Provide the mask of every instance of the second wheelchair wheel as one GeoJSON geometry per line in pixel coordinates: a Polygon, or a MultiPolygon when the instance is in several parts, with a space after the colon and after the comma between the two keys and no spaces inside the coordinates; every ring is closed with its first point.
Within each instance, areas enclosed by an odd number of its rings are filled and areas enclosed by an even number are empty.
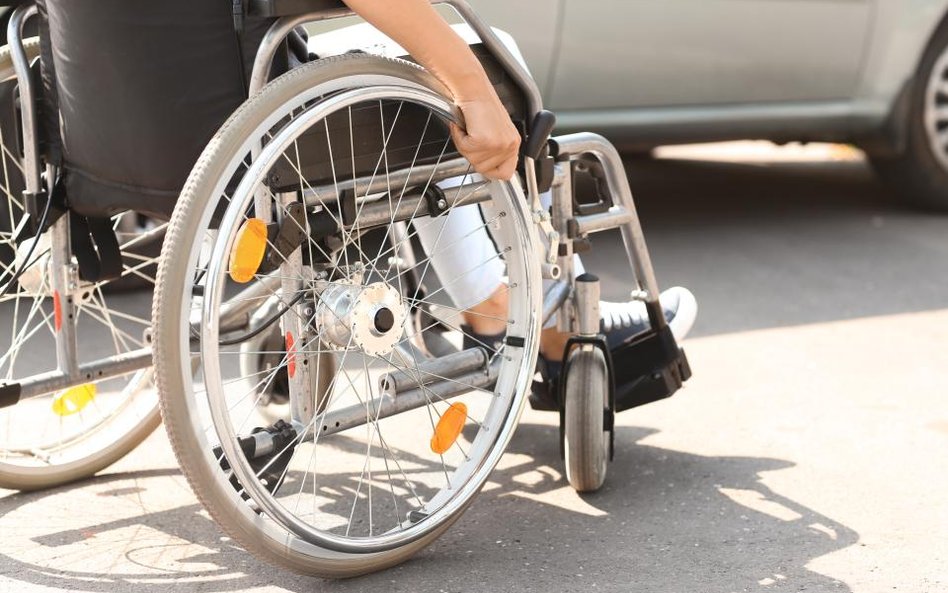
{"type": "MultiPolygon", "coordinates": [[[[286,336],[280,331],[280,324],[273,321],[279,318],[280,300],[273,296],[250,316],[248,330],[254,336],[240,343],[240,371],[245,377],[264,376],[275,370],[273,380],[260,388],[262,396],[257,403],[258,413],[270,422],[274,422],[289,415],[289,375],[287,367],[281,364],[287,352],[286,336]]],[[[309,375],[311,383],[309,387],[315,395],[318,409],[326,399],[331,388],[331,380],[335,359],[329,354],[324,352],[317,356],[316,364],[320,371],[309,375]]]]}
{"type": "MultiPolygon", "coordinates": [[[[0,215],[0,488],[27,490],[49,487],[89,476],[115,462],[144,440],[159,425],[157,394],[152,383],[150,346],[147,342],[151,290],[119,295],[109,291],[113,285],[134,278],[137,285],[153,287],[157,251],[144,249],[161,243],[162,228],[158,227],[143,235],[123,233],[125,214],[112,219],[123,258],[121,277],[113,281],[87,282],[80,278],[68,246],[68,214],[38,238],[21,236],[27,214],[22,195],[24,170],[17,117],[16,79],[7,47],[0,50],[0,215]]],[[[30,58],[39,52],[36,39],[26,41],[23,46],[30,58]]]]}
{"type": "MultiPolygon", "coordinates": [[[[516,425],[535,366],[540,327],[541,279],[534,250],[537,240],[518,182],[485,182],[453,148],[446,123],[457,120],[449,96],[434,78],[410,63],[361,53],[315,61],[281,76],[249,100],[222,127],[195,166],[173,215],[160,266],[154,313],[156,369],[166,429],[188,481],[213,518],[244,547],[263,558],[301,572],[333,577],[354,576],[401,562],[441,535],[470,504],[499,460],[516,425]],[[449,299],[444,287],[479,274],[496,260],[502,264],[495,280],[510,287],[507,341],[496,350],[486,344],[460,350],[464,337],[459,307],[449,299]],[[476,231],[489,232],[497,248],[491,256],[468,252],[468,260],[449,271],[430,265],[431,253],[396,257],[418,231],[466,208],[480,209],[483,219],[476,231]],[[260,414],[260,403],[284,372],[289,401],[279,419],[260,414]],[[268,299],[279,305],[256,319],[257,327],[273,327],[271,341],[240,349],[257,335],[233,320],[264,308],[268,299]],[[426,347],[426,333],[448,329],[455,350],[433,357],[426,347]],[[269,363],[240,366],[237,362],[255,353],[271,357],[269,363]],[[391,231],[399,222],[412,231],[401,240],[391,231]],[[406,277],[415,271],[420,278],[414,289],[406,277]],[[313,385],[328,385],[325,400],[313,385]],[[436,319],[420,323],[420,310],[436,319]]],[[[465,236],[437,236],[432,252],[465,242],[465,236]]]]}
{"type": "Polygon", "coordinates": [[[564,423],[564,448],[567,479],[572,487],[579,492],[592,492],[598,490],[604,482],[606,476],[610,450],[610,433],[605,424],[605,417],[609,410],[608,395],[608,371],[604,355],[600,349],[588,346],[573,349],[564,367],[565,382],[564,423]]]}

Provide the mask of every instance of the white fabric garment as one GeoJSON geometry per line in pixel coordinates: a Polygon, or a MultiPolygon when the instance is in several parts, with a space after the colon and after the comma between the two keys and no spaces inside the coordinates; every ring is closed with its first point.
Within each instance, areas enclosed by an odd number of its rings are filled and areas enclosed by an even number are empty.
{"type": "MultiPolygon", "coordinates": [[[[448,283],[443,287],[457,308],[466,309],[488,298],[504,282],[505,266],[497,251],[478,204],[453,209],[441,217],[419,219],[415,224],[415,229],[433,268],[439,278],[448,283]]],[[[584,273],[584,268],[579,257],[574,255],[574,277],[584,273]]],[[[439,186],[446,191],[460,183],[461,177],[442,182],[439,186]]],[[[543,207],[549,209],[553,197],[549,191],[540,196],[543,207]]],[[[555,323],[555,316],[544,326],[549,327],[555,323]]],[[[550,281],[544,281],[544,289],[550,281]]]]}

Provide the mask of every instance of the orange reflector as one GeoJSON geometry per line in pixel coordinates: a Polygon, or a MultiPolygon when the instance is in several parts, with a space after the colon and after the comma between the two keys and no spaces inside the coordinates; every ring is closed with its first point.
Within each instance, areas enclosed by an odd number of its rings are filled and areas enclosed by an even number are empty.
{"type": "Polygon", "coordinates": [[[54,290],[53,294],[54,314],[54,319],[55,329],[57,332],[60,331],[62,324],[62,312],[61,299],[60,295],[58,291],[54,290]]]}
{"type": "Polygon", "coordinates": [[[296,368],[296,361],[295,342],[291,332],[287,332],[285,340],[286,340],[287,356],[288,374],[291,379],[295,376],[296,368]]]}
{"type": "Polygon", "coordinates": [[[68,416],[82,411],[94,398],[96,394],[96,385],[91,383],[71,388],[58,395],[53,399],[52,406],[53,412],[60,416],[68,416]]]}
{"type": "Polygon", "coordinates": [[[229,271],[231,278],[238,283],[246,283],[250,281],[258,270],[263,260],[267,245],[267,224],[258,218],[249,218],[239,229],[231,251],[229,271]]]}
{"type": "Polygon", "coordinates": [[[438,454],[443,454],[453,446],[465,424],[467,416],[467,408],[465,404],[461,403],[453,403],[441,417],[435,429],[435,431],[430,443],[432,451],[438,454]]]}

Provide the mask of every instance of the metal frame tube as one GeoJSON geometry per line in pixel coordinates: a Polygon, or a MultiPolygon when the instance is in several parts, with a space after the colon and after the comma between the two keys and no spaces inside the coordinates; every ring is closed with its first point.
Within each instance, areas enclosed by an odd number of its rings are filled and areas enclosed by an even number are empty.
{"type": "MultiPolygon", "coordinates": [[[[315,412],[315,393],[309,388],[312,384],[310,373],[316,370],[310,368],[309,361],[308,344],[316,339],[308,319],[306,308],[313,306],[309,303],[301,302],[294,306],[295,314],[281,316],[281,327],[288,342],[292,339],[296,341],[287,351],[290,411],[293,423],[302,426],[308,425],[315,412]]],[[[286,256],[278,271],[281,278],[282,295],[294,295],[303,289],[302,271],[303,267],[302,248],[298,247],[286,256]]],[[[293,192],[284,192],[277,196],[282,207],[286,208],[297,201],[297,194],[293,192]]]]}
{"type": "MultiPolygon", "coordinates": [[[[400,200],[394,213],[388,199],[383,199],[371,204],[367,204],[362,207],[355,225],[350,228],[356,230],[364,228],[370,228],[410,219],[428,214],[427,206],[419,203],[425,200],[419,193],[413,196],[409,195],[400,200]]],[[[445,194],[446,208],[476,204],[486,201],[491,198],[491,183],[481,183],[472,187],[468,192],[452,191],[445,194]]]]}
{"type": "MultiPolygon", "coordinates": [[[[559,242],[557,248],[557,262],[561,270],[562,277],[571,284],[575,275],[573,245],[569,235],[569,222],[573,214],[573,192],[572,173],[570,161],[555,163],[553,184],[551,188],[552,197],[551,220],[553,228],[559,235],[559,242]]],[[[573,325],[573,316],[564,311],[556,320],[556,328],[563,333],[570,333],[574,330],[573,325]]],[[[565,304],[571,296],[568,290],[562,300],[561,305],[565,304]]],[[[545,317],[544,324],[549,320],[545,317]]]]}
{"type": "Polygon", "coordinates": [[[384,395],[397,398],[409,390],[439,382],[448,379],[455,379],[459,376],[470,373],[477,369],[483,369],[488,363],[488,353],[482,348],[477,347],[464,350],[442,357],[422,361],[417,364],[417,369],[401,370],[383,374],[379,379],[380,392],[384,395]]]}
{"type": "MultiPolygon", "coordinates": [[[[427,206],[422,203],[425,199],[421,194],[406,194],[399,202],[397,208],[393,213],[389,200],[385,198],[377,199],[360,207],[357,224],[346,227],[347,231],[369,230],[378,226],[401,222],[420,217],[430,215],[427,206]]],[[[457,191],[448,192],[445,196],[446,208],[478,204],[491,199],[491,182],[481,182],[477,184],[471,184],[471,190],[463,195],[457,191]]],[[[327,200],[313,202],[305,202],[307,206],[324,206],[328,203],[335,202],[335,197],[327,200]]]]}
{"type": "Polygon", "coordinates": [[[627,224],[633,220],[633,215],[621,206],[612,206],[605,212],[594,214],[576,216],[574,220],[575,224],[575,232],[579,235],[583,235],[620,227],[627,224]]]}
{"type": "Polygon", "coordinates": [[[327,195],[334,196],[337,191],[341,192],[354,190],[357,195],[357,202],[363,200],[365,196],[375,193],[385,192],[394,187],[411,187],[419,185],[434,184],[449,178],[458,177],[468,175],[472,181],[480,178],[471,173],[471,166],[467,160],[462,158],[457,158],[432,165],[422,165],[393,171],[385,175],[376,175],[361,177],[354,180],[349,179],[341,180],[334,184],[305,189],[303,193],[304,199],[308,205],[314,205],[319,203],[317,195],[327,195]]]}
{"type": "MultiPolygon", "coordinates": [[[[422,285],[422,279],[417,268],[417,261],[411,239],[412,236],[405,221],[400,220],[391,225],[387,234],[392,253],[399,275],[406,274],[406,286],[412,293],[423,296],[422,285]]],[[[420,326],[415,323],[408,323],[404,326],[406,341],[419,353],[415,358],[425,359],[432,357],[423,338],[420,326]]]]}
{"type": "Polygon", "coordinates": [[[576,295],[577,333],[583,336],[594,336],[598,334],[600,329],[600,282],[598,277],[588,273],[578,277],[575,283],[576,295]]]}
{"type": "Polygon", "coordinates": [[[659,290],[641,226],[621,157],[613,145],[601,135],[586,132],[560,136],[554,139],[559,149],[560,158],[587,154],[592,155],[602,164],[606,177],[607,186],[614,202],[626,211],[629,219],[619,225],[629,260],[640,285],[646,292],[646,305],[652,327],[656,330],[667,325],[659,300],[659,290]]]}
{"type": "Polygon", "coordinates": [[[347,8],[325,10],[286,17],[282,17],[275,21],[261,41],[256,54],[249,84],[249,94],[252,95],[261,90],[268,81],[274,57],[283,41],[295,28],[304,24],[349,16],[355,13],[347,8]]]}
{"type": "MultiPolygon", "coordinates": [[[[37,14],[37,7],[33,5],[23,5],[14,10],[7,27],[8,42],[19,91],[24,157],[23,161],[25,194],[36,196],[42,192],[42,174],[37,136],[36,105],[36,95],[29,62],[23,44],[24,23],[37,14]]],[[[78,351],[75,328],[76,317],[70,276],[71,258],[69,227],[69,213],[58,219],[51,229],[51,258],[50,281],[53,290],[56,322],[56,353],[58,370],[63,376],[72,377],[79,373],[78,351]]],[[[55,170],[50,166],[46,166],[47,183],[51,185],[54,181],[55,170]]]]}
{"type": "Polygon", "coordinates": [[[65,389],[93,381],[99,381],[123,375],[150,367],[152,363],[152,351],[150,347],[140,349],[77,366],[74,372],[68,374],[61,371],[56,371],[34,375],[26,378],[19,382],[20,394],[20,400],[38,396],[65,389]]]}
{"type": "Polygon", "coordinates": [[[55,338],[58,370],[69,376],[76,374],[79,368],[76,328],[76,311],[74,298],[70,283],[71,257],[69,224],[70,218],[68,213],[58,219],[50,231],[51,235],[51,256],[49,274],[53,291],[56,322],[55,326],[56,334],[55,338]]]}
{"type": "Polygon", "coordinates": [[[568,300],[570,295],[571,289],[572,278],[565,280],[559,280],[552,283],[547,289],[544,295],[543,302],[543,323],[546,324],[549,320],[568,300]]]}
{"type": "Polygon", "coordinates": [[[13,11],[7,27],[8,44],[15,74],[18,80],[23,139],[25,188],[27,192],[38,193],[41,189],[41,168],[39,162],[35,100],[35,95],[29,62],[23,44],[23,32],[26,21],[37,14],[37,7],[32,4],[20,6],[13,11]]]}
{"type": "Polygon", "coordinates": [[[495,364],[486,370],[471,372],[457,377],[450,381],[441,381],[418,388],[411,389],[394,397],[385,396],[327,413],[312,433],[318,432],[324,435],[332,434],[367,424],[367,408],[371,418],[381,419],[429,405],[433,401],[443,401],[469,392],[477,388],[486,389],[493,385],[497,378],[497,369],[495,364]]]}

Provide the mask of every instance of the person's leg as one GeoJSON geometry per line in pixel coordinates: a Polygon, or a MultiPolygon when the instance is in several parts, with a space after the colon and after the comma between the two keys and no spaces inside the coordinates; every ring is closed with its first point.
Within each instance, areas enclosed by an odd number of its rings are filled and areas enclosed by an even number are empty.
{"type": "MultiPolygon", "coordinates": [[[[508,306],[506,285],[500,284],[489,297],[464,311],[463,316],[466,325],[470,327],[473,333],[482,336],[497,336],[503,334],[506,328],[503,320],[508,306]]],[[[624,337],[638,332],[648,327],[648,320],[644,307],[639,303],[613,303],[604,301],[599,304],[603,310],[601,327],[607,336],[612,333],[615,337],[610,341],[617,342],[624,337]]],[[[676,338],[681,339],[688,333],[695,318],[696,308],[693,297],[688,290],[680,287],[672,287],[661,294],[661,302],[676,338]]],[[[542,329],[540,344],[540,355],[550,361],[560,361],[571,334],[560,332],[554,324],[542,329]]]]}
{"type": "Polygon", "coordinates": [[[428,261],[419,265],[419,273],[423,273],[428,264],[432,267],[438,278],[445,282],[443,288],[457,309],[467,311],[465,319],[471,318],[474,329],[491,333],[504,331],[507,307],[506,290],[504,283],[505,267],[488,232],[487,225],[477,204],[452,209],[446,214],[434,218],[418,219],[413,227],[423,247],[428,261]]]}
{"type": "MultiPolygon", "coordinates": [[[[439,278],[450,280],[444,288],[456,307],[464,311],[462,315],[466,325],[476,334],[485,335],[501,334],[506,331],[507,288],[504,283],[505,267],[497,251],[479,206],[471,205],[453,209],[441,217],[418,220],[415,230],[433,269],[439,278]]],[[[560,343],[554,330],[555,318],[549,321],[541,339],[541,352],[553,352],[549,344],[560,343]]],[[[448,180],[438,185],[444,190],[455,186],[459,180],[448,180]]],[[[584,271],[581,261],[576,257],[574,267],[577,275],[584,271]]],[[[545,206],[549,207],[549,192],[543,196],[545,206]]],[[[549,281],[544,281],[544,289],[549,281]]]]}
{"type": "MultiPolygon", "coordinates": [[[[416,231],[428,257],[439,278],[449,279],[444,289],[462,314],[467,330],[483,343],[496,343],[506,331],[507,290],[503,280],[505,271],[479,207],[472,205],[454,209],[442,217],[417,221],[416,231]]],[[[637,302],[613,303],[603,301],[601,305],[601,330],[615,343],[649,326],[643,303],[637,302]]],[[[694,298],[686,289],[675,287],[664,292],[661,301],[677,338],[682,339],[694,322],[697,307],[694,298]]],[[[540,353],[547,361],[560,361],[569,335],[557,331],[554,318],[549,321],[541,334],[540,353]]],[[[584,273],[582,262],[577,255],[574,261],[574,276],[584,273]]],[[[544,206],[549,207],[550,193],[542,195],[544,206]]],[[[444,187],[453,185],[449,180],[444,187]]]]}

